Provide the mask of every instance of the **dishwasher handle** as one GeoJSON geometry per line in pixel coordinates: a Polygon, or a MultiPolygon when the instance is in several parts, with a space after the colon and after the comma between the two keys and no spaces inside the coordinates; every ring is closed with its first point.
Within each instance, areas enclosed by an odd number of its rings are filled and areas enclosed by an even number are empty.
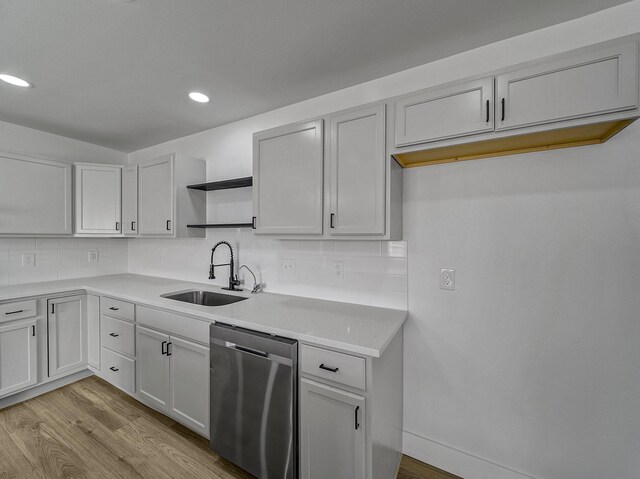
{"type": "Polygon", "coordinates": [[[234,349],[241,352],[251,354],[265,358],[269,358],[269,353],[262,351],[254,349],[239,345],[235,343],[230,342],[226,342],[226,347],[234,349]]]}

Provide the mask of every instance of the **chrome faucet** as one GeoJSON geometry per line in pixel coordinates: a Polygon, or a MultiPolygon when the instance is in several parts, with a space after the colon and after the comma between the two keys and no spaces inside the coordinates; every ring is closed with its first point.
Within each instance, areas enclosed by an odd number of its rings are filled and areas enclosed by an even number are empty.
{"type": "Polygon", "coordinates": [[[263,284],[262,283],[258,283],[255,275],[253,272],[247,265],[243,264],[244,265],[241,265],[238,271],[242,270],[244,268],[248,270],[253,277],[254,283],[251,292],[252,294],[256,294],[262,291],[263,284]]]}
{"type": "Polygon", "coordinates": [[[234,258],[232,246],[226,241],[220,241],[213,246],[211,253],[210,267],[209,274],[209,279],[215,279],[215,267],[224,266],[229,266],[229,287],[223,287],[222,289],[233,291],[240,291],[241,289],[235,287],[240,285],[240,281],[238,280],[237,275],[234,275],[234,258]],[[225,264],[214,264],[214,255],[216,248],[221,245],[225,245],[229,247],[230,253],[230,262],[225,264]]]}

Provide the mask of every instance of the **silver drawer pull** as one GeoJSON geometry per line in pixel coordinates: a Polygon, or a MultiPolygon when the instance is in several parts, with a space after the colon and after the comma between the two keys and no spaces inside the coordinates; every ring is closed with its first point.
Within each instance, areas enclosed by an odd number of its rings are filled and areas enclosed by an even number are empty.
{"type": "Polygon", "coordinates": [[[119,336],[119,334],[117,333],[113,333],[113,332],[109,334],[111,337],[115,337],[114,338],[119,336]]]}
{"type": "Polygon", "coordinates": [[[5,315],[9,315],[14,314],[21,313],[24,311],[22,310],[15,310],[17,311],[5,312],[5,315]]]}
{"type": "Polygon", "coordinates": [[[112,371],[115,372],[119,371],[119,369],[112,366],[113,367],[108,368],[112,371]]]}
{"type": "Polygon", "coordinates": [[[337,367],[334,368],[327,366],[323,363],[319,365],[319,368],[324,370],[329,371],[334,373],[339,371],[339,368],[337,367]]]}
{"type": "Polygon", "coordinates": [[[110,307],[109,309],[113,311],[117,311],[120,309],[115,307],[110,307]]]}

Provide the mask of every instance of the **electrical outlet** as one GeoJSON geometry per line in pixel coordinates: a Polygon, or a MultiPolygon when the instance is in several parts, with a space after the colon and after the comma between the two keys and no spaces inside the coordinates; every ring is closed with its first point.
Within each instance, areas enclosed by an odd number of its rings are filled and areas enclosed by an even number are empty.
{"type": "Polygon", "coordinates": [[[455,270],[447,269],[441,269],[440,274],[440,289],[447,290],[455,290],[455,270]]]}
{"type": "Polygon", "coordinates": [[[296,261],[293,259],[283,259],[282,264],[282,270],[285,276],[290,277],[295,276],[296,272],[296,261]]]}
{"type": "Polygon", "coordinates": [[[23,253],[22,256],[22,267],[27,268],[31,268],[35,267],[36,257],[35,253],[23,253]]]}
{"type": "Polygon", "coordinates": [[[95,263],[99,262],[99,252],[97,251],[89,251],[88,256],[88,263],[95,263]]]}
{"type": "Polygon", "coordinates": [[[333,261],[333,271],[335,279],[340,280],[344,280],[344,265],[343,261],[333,261]]]}

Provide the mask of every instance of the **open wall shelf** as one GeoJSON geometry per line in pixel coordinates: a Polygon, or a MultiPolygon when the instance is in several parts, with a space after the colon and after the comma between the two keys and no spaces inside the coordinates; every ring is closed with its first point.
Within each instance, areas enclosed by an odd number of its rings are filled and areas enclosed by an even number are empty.
{"type": "Polygon", "coordinates": [[[244,177],[240,178],[237,178],[226,180],[211,182],[204,183],[200,184],[188,185],[187,188],[192,189],[206,191],[229,189],[248,187],[252,186],[252,177],[244,177]]]}
{"type": "Polygon", "coordinates": [[[252,227],[252,223],[222,223],[218,224],[191,224],[186,226],[189,228],[202,228],[200,229],[209,228],[241,228],[252,227]]]}

